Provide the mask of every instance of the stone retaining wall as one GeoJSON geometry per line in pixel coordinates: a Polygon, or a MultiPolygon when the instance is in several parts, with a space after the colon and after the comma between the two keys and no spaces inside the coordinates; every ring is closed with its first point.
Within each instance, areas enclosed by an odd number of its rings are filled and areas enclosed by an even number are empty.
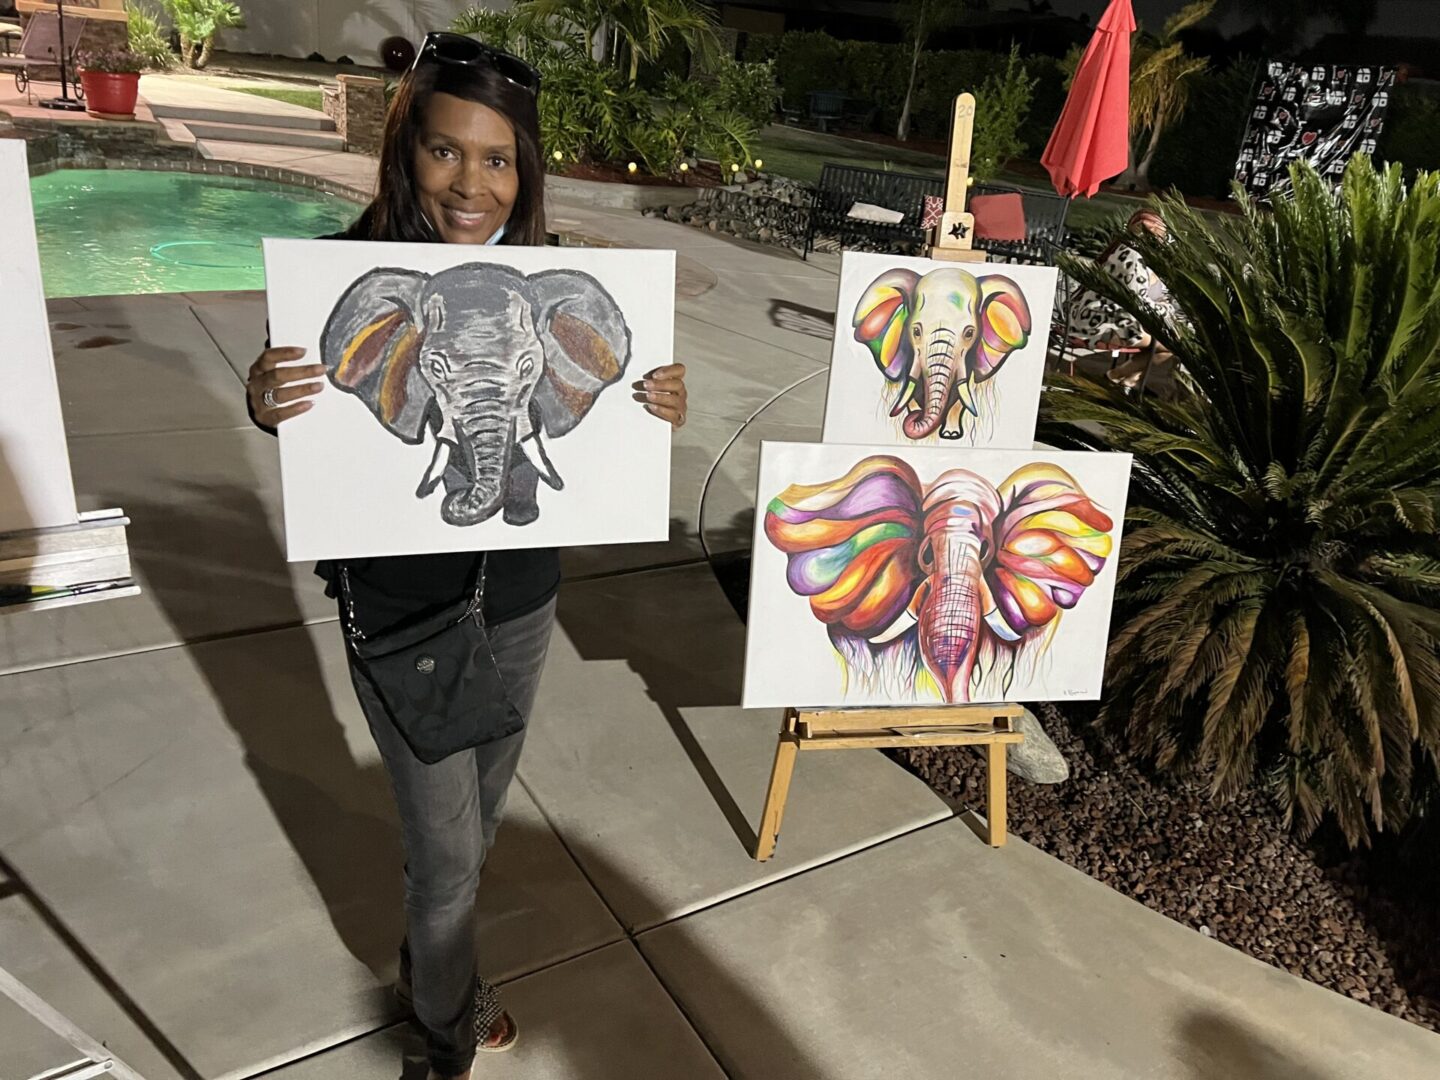
{"type": "Polygon", "coordinates": [[[708,188],[701,191],[696,201],[682,205],[672,205],[644,210],[646,214],[751,241],[799,250],[803,248],[808,227],[813,190],[809,185],[775,177],[743,188],[708,188]]]}

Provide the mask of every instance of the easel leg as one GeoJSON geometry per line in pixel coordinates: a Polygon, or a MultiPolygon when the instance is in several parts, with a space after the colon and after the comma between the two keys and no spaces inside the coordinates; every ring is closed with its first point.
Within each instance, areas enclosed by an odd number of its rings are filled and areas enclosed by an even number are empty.
{"type": "Polygon", "coordinates": [[[987,842],[993,847],[1005,846],[1007,837],[1007,756],[1005,743],[989,743],[987,747],[987,842]]]}
{"type": "Polygon", "coordinates": [[[779,739],[757,838],[757,847],[754,857],[756,861],[766,861],[774,855],[798,750],[796,736],[785,732],[779,739]]]}

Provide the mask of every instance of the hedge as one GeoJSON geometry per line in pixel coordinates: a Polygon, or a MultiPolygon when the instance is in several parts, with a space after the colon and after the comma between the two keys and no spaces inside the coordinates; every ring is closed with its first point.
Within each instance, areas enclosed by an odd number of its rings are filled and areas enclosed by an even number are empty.
{"type": "MultiPolygon", "coordinates": [[[[873,106],[870,125],[877,131],[894,133],[902,109],[912,54],[908,45],[844,40],[817,31],[787,33],[781,36],[750,35],[743,58],[748,61],[775,60],[777,80],[788,108],[805,109],[812,91],[838,91],[873,106]]],[[[912,113],[912,133],[920,138],[946,138],[955,95],[975,89],[996,66],[1005,64],[1005,54],[980,50],[922,52],[912,113]]],[[[1021,133],[1028,153],[1039,156],[1064,99],[1064,76],[1055,57],[1038,56],[1025,58],[1027,72],[1037,80],[1030,117],[1021,133]]]]}

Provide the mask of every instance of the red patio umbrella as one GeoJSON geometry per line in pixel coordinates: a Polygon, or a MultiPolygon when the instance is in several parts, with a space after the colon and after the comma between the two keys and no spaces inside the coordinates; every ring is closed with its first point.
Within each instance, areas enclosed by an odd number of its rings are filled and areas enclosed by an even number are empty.
{"type": "Polygon", "coordinates": [[[1131,35],[1137,27],[1130,0],[1111,0],[1080,62],[1062,113],[1041,160],[1060,195],[1095,195],[1102,182],[1121,174],[1128,166],[1131,35]]]}

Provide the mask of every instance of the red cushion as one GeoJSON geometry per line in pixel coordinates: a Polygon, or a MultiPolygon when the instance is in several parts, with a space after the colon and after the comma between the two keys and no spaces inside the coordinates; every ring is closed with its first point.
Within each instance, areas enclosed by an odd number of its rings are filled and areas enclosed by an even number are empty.
{"type": "Polygon", "coordinates": [[[1000,194],[975,196],[971,199],[968,207],[975,220],[975,235],[977,240],[1012,241],[1024,241],[1027,235],[1022,196],[1018,193],[1004,193],[1000,194]]]}

